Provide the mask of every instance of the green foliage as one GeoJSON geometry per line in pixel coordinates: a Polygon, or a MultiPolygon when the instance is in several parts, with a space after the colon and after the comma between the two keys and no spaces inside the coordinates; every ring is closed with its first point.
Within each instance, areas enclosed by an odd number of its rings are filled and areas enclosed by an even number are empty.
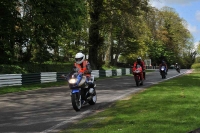
{"type": "Polygon", "coordinates": [[[51,59],[57,61],[59,60],[59,43],[60,36],[64,36],[68,29],[74,31],[81,30],[84,19],[86,15],[86,10],[85,1],[79,0],[74,1],[68,0],[47,0],[34,0],[36,1],[28,0],[11,0],[7,1],[3,0],[0,3],[1,17],[0,22],[0,58],[0,64],[6,63],[23,62],[37,62],[42,63],[51,59]],[[48,50],[53,50],[53,54],[49,54],[48,50]]]}
{"type": "Polygon", "coordinates": [[[193,69],[200,69],[200,63],[195,63],[190,67],[193,69]]]}
{"type": "Polygon", "coordinates": [[[195,63],[200,63],[200,57],[198,55],[195,59],[195,63]]]}
{"type": "Polygon", "coordinates": [[[28,73],[32,73],[49,72],[68,72],[72,70],[73,63],[64,63],[66,64],[61,63],[55,64],[56,63],[48,64],[44,64],[30,63],[32,64],[27,64],[11,65],[0,65],[0,74],[17,74],[28,73]]]}
{"type": "MultiPolygon", "coordinates": [[[[62,61],[64,62],[73,60],[75,54],[80,51],[89,56],[89,61],[94,69],[99,69],[105,62],[108,66],[117,64],[120,57],[123,61],[121,62],[133,62],[138,55],[139,55],[145,58],[147,53],[152,60],[152,63],[159,63],[162,57],[170,64],[177,62],[189,68],[193,62],[193,60],[196,55],[191,51],[193,48],[193,43],[191,34],[185,27],[185,21],[177,14],[173,8],[167,7],[160,10],[154,8],[149,5],[149,0],[111,0],[107,1],[103,0],[93,0],[89,1],[79,0],[47,0],[49,1],[43,0],[1,0],[0,5],[0,17],[0,64],[15,64],[16,62],[25,63],[37,63],[42,64],[47,61],[58,62],[62,61]],[[22,10],[24,14],[20,14],[22,10]],[[119,56],[123,54],[123,58],[119,56]]],[[[19,69],[15,71],[27,72],[27,70],[19,69]]],[[[53,70],[42,66],[43,68],[37,68],[39,70],[43,70],[44,67],[48,70],[53,70]]],[[[34,68],[31,67],[31,73],[34,68]]]]}
{"type": "Polygon", "coordinates": [[[102,67],[103,70],[115,70],[119,67],[114,66],[110,66],[108,67],[104,65],[102,67]]]}
{"type": "Polygon", "coordinates": [[[28,71],[24,68],[21,67],[17,65],[0,65],[0,74],[17,74],[24,73],[28,73],[28,71]]]}

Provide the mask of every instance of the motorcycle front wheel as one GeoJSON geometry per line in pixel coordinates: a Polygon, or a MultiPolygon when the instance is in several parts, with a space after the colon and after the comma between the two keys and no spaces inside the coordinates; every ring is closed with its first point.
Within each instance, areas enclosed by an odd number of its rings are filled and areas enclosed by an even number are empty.
{"type": "Polygon", "coordinates": [[[74,93],[71,95],[71,99],[72,105],[75,111],[80,111],[81,107],[81,97],[79,93],[74,93]]]}
{"type": "Polygon", "coordinates": [[[88,102],[90,105],[94,105],[95,104],[97,100],[97,96],[95,88],[94,87],[94,92],[92,97],[90,101],[88,102]]]}
{"type": "Polygon", "coordinates": [[[139,86],[139,76],[136,76],[135,78],[136,86],[139,86]]]}
{"type": "Polygon", "coordinates": [[[161,72],[162,79],[165,79],[166,77],[165,72],[161,72]]]}

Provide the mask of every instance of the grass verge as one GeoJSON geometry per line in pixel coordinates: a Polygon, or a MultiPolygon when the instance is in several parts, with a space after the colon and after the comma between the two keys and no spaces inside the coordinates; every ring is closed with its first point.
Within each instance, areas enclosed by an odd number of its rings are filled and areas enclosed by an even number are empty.
{"type": "Polygon", "coordinates": [[[200,127],[200,112],[199,114],[200,106],[200,87],[200,71],[194,71],[193,73],[169,80],[150,87],[143,91],[139,93],[132,95],[130,99],[117,101],[113,106],[101,112],[88,117],[75,124],[66,130],[62,131],[62,133],[75,133],[79,132],[86,133],[114,133],[118,132],[123,133],[185,133],[200,127]]]}
{"type": "Polygon", "coordinates": [[[43,88],[52,87],[57,87],[67,85],[67,82],[66,81],[62,81],[60,82],[53,82],[49,83],[35,84],[27,85],[15,86],[1,87],[0,90],[0,95],[10,93],[25,91],[30,90],[34,90],[43,88]]]}

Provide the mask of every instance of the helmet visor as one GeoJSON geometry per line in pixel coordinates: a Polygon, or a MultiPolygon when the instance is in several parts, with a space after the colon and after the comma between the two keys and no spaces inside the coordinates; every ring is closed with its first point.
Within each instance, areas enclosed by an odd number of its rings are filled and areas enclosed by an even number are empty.
{"type": "Polygon", "coordinates": [[[81,58],[75,58],[76,61],[80,61],[84,58],[83,57],[81,58]]]}

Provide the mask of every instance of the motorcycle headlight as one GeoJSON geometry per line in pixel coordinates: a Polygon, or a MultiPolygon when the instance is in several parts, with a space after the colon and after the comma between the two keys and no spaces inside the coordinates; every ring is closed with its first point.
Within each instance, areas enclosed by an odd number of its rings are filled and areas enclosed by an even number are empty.
{"type": "Polygon", "coordinates": [[[74,84],[78,81],[76,79],[72,78],[71,80],[70,78],[68,82],[71,84],[74,84]]]}

